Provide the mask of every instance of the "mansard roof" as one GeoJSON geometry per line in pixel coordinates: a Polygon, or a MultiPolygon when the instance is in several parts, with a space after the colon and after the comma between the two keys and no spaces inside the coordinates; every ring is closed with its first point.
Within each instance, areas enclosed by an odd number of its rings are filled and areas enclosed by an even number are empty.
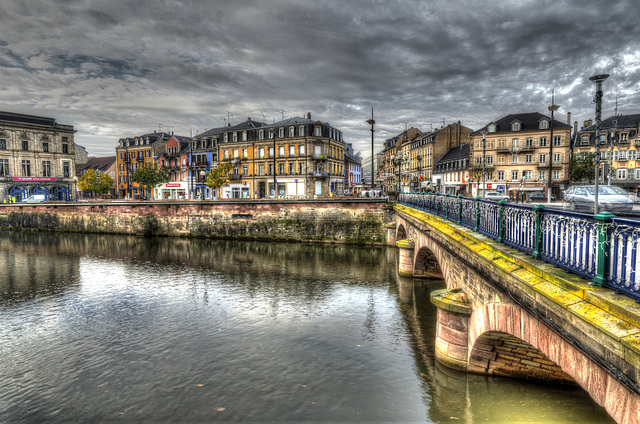
{"type": "MultiPolygon", "coordinates": [[[[469,136],[480,135],[482,130],[486,131],[491,124],[496,125],[496,131],[493,133],[511,132],[516,133],[527,131],[538,130],[540,121],[545,119],[551,122],[551,118],[543,114],[536,112],[529,113],[511,114],[496,121],[492,121],[482,128],[471,133],[469,136]],[[511,126],[512,122],[521,122],[521,129],[518,131],[512,131],[511,126]]],[[[572,126],[554,119],[554,128],[559,129],[570,129],[572,126]]]]}
{"type": "Polygon", "coordinates": [[[76,166],[76,174],[82,174],[90,169],[96,170],[102,172],[106,172],[116,161],[116,156],[110,156],[106,157],[89,157],[87,163],[76,166]]]}
{"type": "Polygon", "coordinates": [[[451,148],[447,150],[447,151],[440,159],[435,162],[435,166],[439,164],[458,160],[463,159],[469,159],[470,151],[470,145],[463,143],[456,147],[451,148]]]}
{"type": "MultiPolygon", "coordinates": [[[[620,115],[614,116],[607,118],[601,122],[601,129],[621,128],[637,128],[640,124],[640,114],[633,114],[629,115],[620,115]]],[[[581,132],[595,131],[595,124],[581,130],[581,132]]]]}

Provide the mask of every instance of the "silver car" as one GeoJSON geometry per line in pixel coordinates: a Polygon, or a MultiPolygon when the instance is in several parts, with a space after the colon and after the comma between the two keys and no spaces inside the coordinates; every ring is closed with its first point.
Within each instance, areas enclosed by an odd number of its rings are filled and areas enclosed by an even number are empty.
{"type": "MultiPolygon", "coordinates": [[[[614,213],[630,213],[633,207],[633,201],[626,196],[619,194],[610,186],[603,185],[598,187],[598,211],[608,211],[614,213]]],[[[583,211],[593,213],[595,201],[595,186],[590,185],[584,186],[575,186],[565,191],[564,198],[566,205],[572,211],[583,211]]]]}
{"type": "Polygon", "coordinates": [[[509,196],[501,193],[499,192],[488,192],[484,194],[484,199],[488,200],[497,201],[505,200],[507,201],[509,200],[509,196]]]}

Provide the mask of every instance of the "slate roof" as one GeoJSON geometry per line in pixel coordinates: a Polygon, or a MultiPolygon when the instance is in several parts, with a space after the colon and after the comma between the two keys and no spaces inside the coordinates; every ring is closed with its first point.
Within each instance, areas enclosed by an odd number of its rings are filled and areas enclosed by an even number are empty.
{"type": "Polygon", "coordinates": [[[469,159],[470,149],[470,145],[464,143],[459,146],[448,149],[446,153],[438,160],[435,163],[436,167],[438,164],[463,159],[469,159]]]}
{"type": "Polygon", "coordinates": [[[87,163],[78,165],[76,167],[76,175],[80,175],[90,169],[102,172],[106,172],[116,161],[116,156],[110,156],[106,157],[89,157],[87,163]]]}
{"type": "MultiPolygon", "coordinates": [[[[489,122],[485,127],[471,133],[469,136],[480,135],[482,130],[487,130],[488,126],[492,123],[496,124],[496,133],[507,132],[519,133],[520,132],[535,130],[539,130],[539,121],[543,119],[551,120],[551,118],[538,112],[530,112],[532,113],[510,114],[496,121],[489,122]],[[515,121],[519,121],[521,124],[521,129],[518,131],[511,131],[511,124],[515,121]]],[[[564,129],[571,128],[571,126],[554,119],[554,128],[559,129],[564,129]]]]}
{"type": "MultiPolygon", "coordinates": [[[[601,121],[601,129],[620,128],[636,128],[640,123],[640,114],[632,114],[630,115],[623,115],[613,116],[601,121]]],[[[596,125],[594,124],[590,126],[579,131],[581,132],[595,131],[596,125]]]]}
{"type": "Polygon", "coordinates": [[[213,128],[206,131],[197,135],[198,138],[209,137],[218,135],[226,132],[230,132],[240,130],[260,128],[265,125],[260,122],[253,121],[249,118],[248,120],[236,125],[223,127],[213,128]]]}
{"type": "Polygon", "coordinates": [[[48,126],[54,126],[56,122],[54,118],[42,117],[38,116],[26,115],[8,112],[4,112],[0,111],[0,121],[7,121],[21,123],[27,123],[48,126]]]}

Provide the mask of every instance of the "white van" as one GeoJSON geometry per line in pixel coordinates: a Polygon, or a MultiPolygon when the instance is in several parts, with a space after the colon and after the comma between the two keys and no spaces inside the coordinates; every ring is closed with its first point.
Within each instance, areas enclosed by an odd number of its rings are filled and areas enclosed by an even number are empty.
{"type": "Polygon", "coordinates": [[[32,195],[25,199],[24,202],[27,203],[38,203],[46,201],[46,196],[43,194],[35,194],[37,195],[32,195]]]}

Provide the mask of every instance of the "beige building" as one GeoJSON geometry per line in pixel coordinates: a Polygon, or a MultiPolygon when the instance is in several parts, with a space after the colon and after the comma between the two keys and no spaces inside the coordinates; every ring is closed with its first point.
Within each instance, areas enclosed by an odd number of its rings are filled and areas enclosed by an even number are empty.
{"type": "Polygon", "coordinates": [[[74,126],[59,124],[52,118],[4,112],[0,112],[0,200],[15,196],[17,201],[21,201],[32,195],[44,195],[47,200],[68,201],[73,200],[75,168],[74,126]]]}
{"type": "Polygon", "coordinates": [[[552,193],[556,198],[561,198],[561,191],[567,187],[569,182],[569,162],[571,126],[554,119],[552,136],[551,118],[536,112],[531,113],[512,114],[487,124],[486,126],[470,135],[471,156],[472,156],[470,173],[471,187],[471,194],[475,196],[481,194],[483,188],[487,191],[500,191],[512,196],[533,191],[546,191],[551,177],[552,193]],[[483,184],[482,168],[484,160],[485,166],[486,188],[483,184]],[[485,133],[484,148],[483,147],[483,132],[485,133]]]}

